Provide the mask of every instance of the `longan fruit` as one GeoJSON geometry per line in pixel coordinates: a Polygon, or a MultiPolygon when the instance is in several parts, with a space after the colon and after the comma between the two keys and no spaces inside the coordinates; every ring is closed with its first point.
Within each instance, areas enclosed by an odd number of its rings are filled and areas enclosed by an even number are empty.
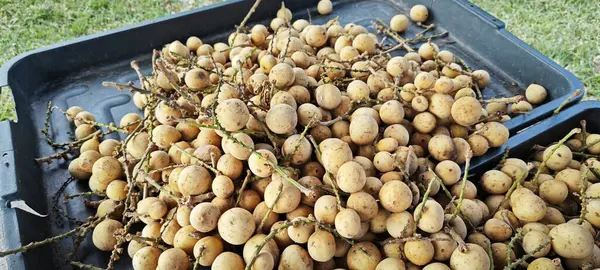
{"type": "MultiPolygon", "coordinates": [[[[310,236],[315,230],[315,226],[312,224],[305,224],[301,225],[293,226],[288,227],[288,234],[291,240],[292,240],[296,243],[300,244],[304,244],[307,243],[310,236]]],[[[296,223],[304,221],[309,221],[309,219],[305,217],[300,216],[292,219],[291,222],[296,223]]]]}
{"type": "Polygon", "coordinates": [[[239,160],[234,157],[230,154],[226,154],[219,158],[218,159],[216,169],[221,172],[226,176],[232,179],[236,179],[240,177],[242,173],[243,169],[243,165],[242,161],[239,160]]]}
{"type": "Polygon", "coordinates": [[[170,148],[171,144],[175,143],[181,139],[181,134],[175,127],[168,125],[163,125],[156,126],[152,130],[152,140],[157,146],[161,148],[166,149],[170,148]]]}
{"type": "Polygon", "coordinates": [[[395,151],[399,147],[398,142],[396,139],[392,138],[383,138],[377,142],[376,147],[378,151],[382,151],[391,153],[395,151]]]}
{"type": "Polygon", "coordinates": [[[560,257],[571,259],[581,259],[590,256],[593,250],[594,242],[592,235],[582,226],[574,223],[567,223],[558,225],[551,229],[549,235],[552,240],[552,248],[560,257]]]}
{"type": "Polygon", "coordinates": [[[209,74],[208,72],[202,69],[198,68],[193,68],[193,69],[187,72],[184,79],[185,83],[191,90],[195,90],[202,89],[210,85],[209,74]]]}
{"type": "Polygon", "coordinates": [[[174,125],[177,123],[172,119],[177,119],[181,117],[182,113],[179,109],[175,108],[172,107],[168,105],[163,101],[161,101],[157,107],[155,111],[155,113],[157,121],[164,125],[174,125]]]}
{"type": "Polygon", "coordinates": [[[213,236],[206,236],[197,241],[193,249],[193,256],[197,259],[199,264],[203,266],[211,266],[215,260],[218,255],[222,253],[224,249],[222,240],[217,237],[213,236]]]}
{"type": "Polygon", "coordinates": [[[265,203],[270,207],[272,207],[273,212],[278,213],[288,213],[292,211],[297,208],[300,203],[301,199],[301,194],[300,190],[287,181],[283,179],[279,181],[272,181],[267,187],[264,195],[265,203]],[[280,199],[276,200],[279,194],[280,199]]]}
{"type": "Polygon", "coordinates": [[[150,170],[156,170],[161,169],[168,166],[170,162],[170,158],[168,154],[167,153],[163,151],[158,150],[150,153],[149,166],[150,164],[150,170]]]}
{"type": "Polygon", "coordinates": [[[509,249],[508,245],[504,243],[492,243],[491,245],[491,249],[492,257],[494,262],[494,266],[500,268],[504,269],[507,265],[507,260],[510,260],[512,262],[516,260],[514,252],[512,249],[509,249]]]}
{"type": "Polygon", "coordinates": [[[398,180],[394,180],[385,183],[379,192],[379,199],[382,206],[387,210],[394,213],[401,212],[405,211],[411,205],[413,196],[411,189],[404,183],[398,180]]]}
{"type": "Polygon", "coordinates": [[[331,13],[332,11],[333,5],[331,1],[329,0],[320,0],[317,6],[317,10],[319,14],[323,15],[327,15],[331,13]]]}
{"type": "Polygon", "coordinates": [[[529,102],[522,100],[517,103],[513,104],[511,104],[510,109],[510,113],[525,113],[530,111],[534,108],[533,107],[529,102]]]}
{"type": "Polygon", "coordinates": [[[408,62],[404,57],[400,56],[396,56],[396,57],[391,58],[388,62],[386,66],[386,70],[390,75],[394,77],[398,77],[399,75],[404,73],[409,70],[409,66],[410,67],[408,62]]]}
{"type": "Polygon", "coordinates": [[[375,269],[382,259],[382,255],[380,251],[374,243],[366,241],[356,243],[356,244],[350,248],[346,256],[346,262],[349,269],[375,269]]]}
{"type": "Polygon", "coordinates": [[[360,80],[355,80],[350,83],[347,87],[347,91],[348,97],[352,100],[360,100],[369,98],[370,92],[369,86],[364,82],[360,80]]]}
{"type": "Polygon", "coordinates": [[[216,197],[225,198],[231,197],[233,193],[234,189],[234,184],[232,180],[228,177],[223,175],[217,175],[213,180],[211,186],[211,188],[216,197]]]}
{"type": "Polygon", "coordinates": [[[256,206],[258,205],[261,200],[261,199],[257,192],[253,190],[244,190],[241,195],[240,197],[239,206],[249,211],[253,211],[256,206]]]}
{"type": "Polygon", "coordinates": [[[484,88],[488,85],[490,77],[489,73],[487,71],[483,70],[476,70],[474,71],[473,72],[473,77],[475,84],[476,82],[479,88],[484,88]]]}
{"type": "Polygon", "coordinates": [[[563,202],[567,197],[569,193],[569,189],[567,185],[563,182],[558,180],[549,180],[542,183],[539,187],[539,196],[544,200],[549,203],[557,205],[563,202]]]}
{"type": "Polygon", "coordinates": [[[251,237],[255,230],[255,223],[252,214],[248,211],[242,208],[237,207],[228,210],[224,212],[218,220],[218,231],[223,240],[231,244],[236,245],[240,245],[245,243],[251,237]]]}
{"type": "Polygon", "coordinates": [[[289,86],[294,82],[295,78],[293,68],[289,64],[285,63],[279,63],[272,67],[269,73],[269,81],[274,82],[274,86],[278,88],[283,88],[289,86]]]}
{"type": "MultiPolygon", "coordinates": [[[[474,200],[476,197],[477,193],[477,189],[475,185],[471,181],[467,180],[465,184],[464,195],[463,193],[464,198],[474,200]]],[[[450,189],[450,191],[453,196],[459,197],[461,192],[462,186],[462,180],[453,185],[450,189]]]]}
{"type": "MultiPolygon", "coordinates": [[[[445,65],[442,70],[442,75],[443,75],[452,79],[453,79],[460,75],[462,70],[462,67],[459,65],[455,63],[452,63],[445,65]]],[[[453,80],[452,80],[453,82],[455,81],[453,80]]]]}
{"type": "Polygon", "coordinates": [[[188,255],[192,255],[194,247],[198,239],[197,239],[190,235],[195,232],[194,227],[190,226],[192,225],[187,225],[178,230],[175,235],[173,241],[173,246],[182,250],[188,254],[188,255]]]}
{"type": "Polygon", "coordinates": [[[390,125],[393,124],[400,124],[404,118],[405,114],[404,109],[402,103],[396,100],[389,100],[384,103],[379,110],[379,115],[383,123],[390,125]]]}
{"type": "MultiPolygon", "coordinates": [[[[76,113],[73,119],[73,121],[76,127],[78,127],[84,124],[85,124],[86,121],[96,121],[95,116],[91,113],[87,111],[81,111],[77,112],[77,109],[73,109],[75,110],[71,113],[76,113]]],[[[68,111],[66,112],[70,115],[71,115],[68,111]]]]}
{"type": "Polygon", "coordinates": [[[113,154],[116,150],[119,145],[120,147],[120,142],[114,139],[105,139],[100,143],[98,147],[98,151],[104,156],[112,156],[113,154]]]}
{"type": "Polygon", "coordinates": [[[335,217],[335,227],[340,235],[347,238],[354,238],[358,236],[360,232],[361,228],[360,221],[360,217],[356,211],[352,209],[344,208],[339,211],[335,217]]]}
{"type": "Polygon", "coordinates": [[[524,221],[531,222],[535,222],[541,220],[545,215],[548,209],[544,201],[539,197],[532,193],[530,194],[525,194],[518,196],[511,196],[511,203],[513,212],[517,218],[524,221]]]}
{"type": "Polygon", "coordinates": [[[96,160],[93,164],[92,170],[92,174],[95,175],[96,180],[104,184],[109,184],[112,180],[117,179],[122,176],[122,171],[121,164],[115,157],[109,156],[111,157],[102,157],[96,160]]]}
{"type": "Polygon", "coordinates": [[[188,269],[189,259],[186,253],[182,249],[176,248],[171,248],[162,252],[158,260],[158,265],[157,269],[185,270],[188,269]]]}
{"type": "Polygon", "coordinates": [[[493,218],[488,220],[483,227],[483,233],[491,240],[495,242],[508,240],[512,235],[512,229],[509,224],[503,221],[498,219],[493,218]]]}
{"type": "Polygon", "coordinates": [[[251,155],[248,160],[248,166],[252,173],[259,177],[269,177],[273,173],[274,169],[269,164],[264,162],[264,160],[267,160],[276,165],[277,165],[277,160],[275,156],[272,151],[261,149],[255,150],[261,157],[256,154],[251,155]]]}
{"type": "MultiPolygon", "coordinates": [[[[452,240],[451,236],[446,233],[441,232],[437,233],[431,234],[431,238],[436,239],[440,239],[442,240],[432,241],[432,244],[434,248],[434,259],[438,261],[447,261],[450,259],[452,252],[456,249],[458,245],[456,241],[452,240]],[[447,238],[449,240],[443,240],[447,238]]],[[[450,269],[448,268],[440,268],[443,269],[450,269]]],[[[427,270],[427,267],[423,268],[427,270]]],[[[436,267],[432,269],[437,269],[436,267]]],[[[428,264],[431,265],[433,264],[428,264]]]]}
{"type": "Polygon", "coordinates": [[[417,223],[417,227],[422,230],[429,233],[434,233],[439,232],[442,228],[444,224],[444,210],[440,204],[434,200],[428,200],[425,202],[418,205],[415,211],[415,216],[420,213],[421,217],[417,223]]]}
{"type": "Polygon", "coordinates": [[[80,150],[81,153],[85,152],[88,150],[92,150],[98,152],[99,150],[99,145],[100,143],[97,136],[93,136],[93,137],[87,140],[81,145],[80,150]]]}
{"type": "Polygon", "coordinates": [[[294,98],[295,99],[297,104],[300,104],[300,106],[309,103],[311,98],[310,93],[306,87],[297,85],[294,85],[289,88],[288,88],[287,92],[291,94],[294,98]]]}
{"type": "Polygon", "coordinates": [[[199,165],[191,165],[184,168],[180,173],[177,181],[177,185],[179,190],[182,194],[186,196],[193,195],[198,195],[204,193],[209,189],[211,182],[211,176],[209,172],[203,167],[199,165]]]}
{"type": "Polygon", "coordinates": [[[273,224],[278,221],[279,217],[279,215],[278,214],[274,212],[269,210],[269,208],[265,202],[261,202],[254,208],[253,213],[254,218],[256,226],[258,226],[263,222],[263,218],[269,213],[266,219],[264,219],[263,227],[262,228],[262,232],[267,233],[269,232],[273,224]]]}
{"type": "Polygon", "coordinates": [[[349,197],[347,201],[347,208],[353,209],[358,213],[360,217],[362,222],[368,222],[376,216],[378,212],[378,207],[377,202],[374,197],[367,193],[363,191],[352,193],[349,197]]]}
{"type": "Polygon", "coordinates": [[[107,197],[111,199],[116,201],[120,201],[125,200],[128,190],[128,186],[127,182],[120,180],[113,180],[107,185],[106,192],[107,197]]]}
{"type": "Polygon", "coordinates": [[[339,139],[339,143],[323,150],[322,149],[321,161],[322,165],[326,170],[334,175],[336,175],[340,167],[346,162],[352,160],[353,156],[352,152],[348,144],[340,140],[339,139]]]}
{"type": "Polygon", "coordinates": [[[571,150],[567,146],[563,145],[557,146],[559,145],[552,145],[546,149],[543,153],[543,157],[546,162],[546,166],[550,169],[555,171],[559,171],[564,169],[568,166],[571,161],[573,156],[571,150]]]}
{"type": "Polygon", "coordinates": [[[491,194],[505,194],[509,189],[513,181],[510,176],[506,175],[504,172],[497,170],[489,170],[482,175],[480,183],[485,191],[491,194]]]}
{"type": "Polygon", "coordinates": [[[117,242],[117,240],[113,234],[124,226],[118,221],[111,219],[105,219],[96,226],[93,230],[92,237],[92,241],[95,247],[102,251],[112,251],[117,242]]]}
{"type": "Polygon", "coordinates": [[[504,144],[508,139],[510,134],[508,128],[502,124],[498,122],[487,122],[484,126],[482,131],[480,135],[487,139],[490,147],[498,147],[504,144]]]}
{"type": "Polygon", "coordinates": [[[295,109],[297,109],[297,104],[293,96],[289,93],[284,91],[279,91],[281,92],[278,92],[271,98],[270,105],[271,108],[279,104],[286,104],[294,108],[295,109]]]}
{"type": "Polygon", "coordinates": [[[314,263],[308,252],[302,247],[298,245],[294,244],[286,247],[281,254],[281,257],[278,268],[282,270],[289,269],[308,270],[314,268],[314,263]]]}
{"type": "Polygon", "coordinates": [[[421,72],[415,76],[414,82],[414,86],[418,89],[429,89],[434,86],[435,82],[435,79],[431,73],[425,72],[421,72]]]}
{"type": "Polygon", "coordinates": [[[373,162],[376,169],[381,172],[389,172],[394,170],[396,166],[395,165],[395,161],[394,156],[390,153],[382,151],[376,154],[373,158],[373,162]]]}
{"type": "Polygon", "coordinates": [[[559,258],[551,259],[545,257],[541,257],[536,259],[530,263],[527,269],[530,270],[562,270],[563,268],[561,264],[561,262],[559,258]]]}
{"type": "Polygon", "coordinates": [[[535,258],[546,256],[550,252],[552,247],[551,245],[547,245],[534,253],[532,252],[542,245],[546,243],[551,241],[551,239],[546,233],[538,231],[531,231],[527,232],[523,238],[522,245],[525,252],[532,255],[535,258]]]}
{"type": "Polygon", "coordinates": [[[221,213],[219,209],[213,203],[204,202],[195,206],[190,213],[190,225],[196,230],[202,232],[209,232],[213,230],[217,227],[217,221],[221,213]]]}
{"type": "Polygon", "coordinates": [[[331,110],[337,107],[341,102],[341,93],[339,89],[335,85],[331,84],[323,84],[318,87],[315,91],[315,99],[318,105],[322,108],[327,110],[331,110]]]}
{"type": "Polygon", "coordinates": [[[404,253],[407,259],[412,263],[420,266],[425,265],[433,259],[435,251],[433,245],[430,241],[426,240],[414,240],[412,241],[407,241],[404,246],[404,253]]]}
{"type": "Polygon", "coordinates": [[[262,24],[258,24],[253,26],[250,32],[250,38],[252,42],[255,46],[260,46],[264,44],[269,33],[268,29],[263,25],[262,24]]]}
{"type": "MultiPolygon", "coordinates": [[[[458,90],[454,96],[455,100],[457,100],[463,97],[469,97],[476,98],[476,94],[474,90],[473,92],[473,89],[464,87],[458,90]]],[[[489,109],[488,111],[489,103],[487,108],[486,106],[486,110],[489,114],[490,113],[489,109]]],[[[503,103],[494,103],[497,104],[505,104],[503,103]]],[[[492,104],[491,102],[490,104],[492,104]]]]}
{"type": "Polygon", "coordinates": [[[210,269],[224,269],[237,270],[241,270],[245,269],[245,266],[244,261],[241,257],[241,256],[235,253],[231,252],[222,252],[215,257],[212,263],[212,268],[210,269]]]}
{"type": "Polygon", "coordinates": [[[135,92],[132,99],[133,99],[134,105],[139,109],[143,109],[146,105],[148,101],[147,100],[147,95],[139,93],[140,92],[135,92]]]}
{"type": "Polygon", "coordinates": [[[357,35],[354,39],[352,43],[352,46],[358,50],[361,53],[368,52],[366,53],[371,54],[375,52],[377,43],[375,39],[371,36],[368,34],[362,33],[357,35]]]}
{"type": "Polygon", "coordinates": [[[298,120],[297,116],[296,111],[292,106],[285,104],[278,104],[271,108],[267,113],[265,121],[268,128],[275,133],[280,134],[286,134],[292,132],[296,127],[298,120]]]}
{"type": "Polygon", "coordinates": [[[73,122],[77,114],[83,111],[84,111],[84,109],[78,106],[70,106],[66,111],[65,117],[69,122],[73,122]]]}
{"type": "Polygon", "coordinates": [[[246,160],[250,157],[251,153],[250,149],[254,149],[255,145],[253,140],[248,134],[242,133],[236,133],[231,136],[245,146],[243,146],[233,141],[235,140],[228,138],[224,138],[221,142],[224,152],[231,155],[237,159],[242,160],[246,160]]]}
{"type": "Polygon", "coordinates": [[[163,217],[167,214],[168,208],[167,204],[161,200],[158,200],[150,204],[149,208],[147,212],[150,218],[157,220],[162,218],[163,217]]]}
{"type": "Polygon", "coordinates": [[[477,244],[467,243],[467,251],[464,252],[457,248],[453,252],[450,259],[450,267],[453,269],[470,269],[485,270],[490,268],[490,262],[489,257],[485,249],[477,244]]]}
{"type": "Polygon", "coordinates": [[[359,145],[371,144],[378,135],[379,127],[376,120],[372,117],[367,115],[360,115],[360,116],[352,118],[350,125],[350,136],[353,142],[359,145]]]}
{"type": "Polygon", "coordinates": [[[80,124],[75,130],[75,138],[78,140],[84,139],[85,138],[96,132],[96,130],[95,126],[88,124],[80,124]]]}
{"type": "MultiPolygon", "coordinates": [[[[95,150],[88,150],[86,151],[81,153],[79,157],[77,158],[78,162],[77,161],[75,165],[78,167],[78,170],[85,172],[86,175],[89,174],[93,173],[93,166],[102,156],[100,153],[95,150]]],[[[111,164],[106,164],[106,163],[103,165],[113,165],[111,164]]],[[[103,179],[97,178],[101,181],[103,179]]],[[[107,160],[103,160],[104,163],[107,160]]],[[[108,181],[112,181],[112,178],[111,180],[108,181]]]]}
{"type": "MultiPolygon", "coordinates": [[[[270,72],[277,63],[277,58],[270,54],[268,54],[260,58],[259,62],[261,70],[266,74],[269,74],[270,72]]],[[[287,70],[285,71],[290,71],[293,73],[293,71],[291,71],[291,67],[290,66],[290,70],[285,69],[287,70]]]]}
{"type": "Polygon", "coordinates": [[[452,79],[451,79],[447,77],[440,77],[439,79],[435,81],[434,86],[434,88],[435,92],[443,94],[448,94],[453,91],[454,86],[453,83],[452,79]]]}
{"type": "Polygon", "coordinates": [[[245,127],[250,117],[248,109],[245,103],[238,99],[227,99],[217,105],[216,111],[217,119],[224,129],[231,132],[240,130],[245,127]]]}
{"type": "Polygon", "coordinates": [[[451,109],[455,101],[450,95],[444,94],[434,93],[430,98],[429,108],[429,112],[430,112],[440,119],[448,119],[451,115],[451,109]]]}
{"type": "Polygon", "coordinates": [[[579,170],[577,170],[569,168],[565,168],[557,173],[555,176],[555,181],[560,181],[566,184],[570,192],[579,192],[579,191],[581,187],[581,178],[582,172],[579,170]]]}
{"type": "Polygon", "coordinates": [[[410,18],[415,22],[417,22],[421,23],[426,21],[429,15],[429,12],[427,8],[423,5],[414,5],[410,10],[410,18]]]}
{"type": "Polygon", "coordinates": [[[536,84],[530,84],[527,88],[525,92],[525,96],[528,102],[532,104],[537,105],[543,103],[546,98],[548,94],[546,90],[543,86],[536,84]]]}
{"type": "Polygon", "coordinates": [[[434,43],[424,43],[419,47],[418,52],[422,59],[427,60],[433,60],[436,53],[439,52],[439,47],[434,43]]]}
{"type": "Polygon", "coordinates": [[[435,172],[440,178],[444,183],[445,185],[450,186],[456,184],[460,179],[461,174],[461,170],[458,164],[451,160],[444,160],[440,162],[435,166],[435,172]]]}
{"type": "Polygon", "coordinates": [[[448,160],[452,160],[456,159],[457,155],[456,148],[453,141],[449,136],[443,135],[436,135],[431,138],[428,144],[428,148],[429,152],[435,159],[439,161],[448,160]]]}
{"type": "Polygon", "coordinates": [[[407,16],[402,14],[398,14],[400,15],[395,15],[390,21],[390,28],[394,31],[398,32],[402,32],[406,30],[408,28],[409,24],[409,20],[407,16]]]}
{"type": "Polygon", "coordinates": [[[134,241],[129,242],[128,251],[133,246],[144,245],[132,254],[129,255],[132,257],[132,263],[133,269],[140,270],[145,270],[156,269],[158,265],[158,261],[161,251],[159,248],[149,246],[145,246],[146,244],[140,242],[134,241]]]}
{"type": "Polygon", "coordinates": [[[452,117],[456,123],[467,127],[472,125],[478,122],[482,115],[482,108],[481,104],[478,100],[474,98],[469,96],[465,96],[455,101],[452,105],[451,109],[451,113],[452,117]]]}
{"type": "Polygon", "coordinates": [[[474,157],[480,156],[486,153],[490,147],[488,140],[484,137],[480,135],[476,134],[468,137],[467,140],[471,148],[474,157]]]}

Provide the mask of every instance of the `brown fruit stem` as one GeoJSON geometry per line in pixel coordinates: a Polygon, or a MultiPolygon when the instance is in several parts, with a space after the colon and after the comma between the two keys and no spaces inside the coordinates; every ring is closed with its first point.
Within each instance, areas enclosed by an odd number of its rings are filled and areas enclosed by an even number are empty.
{"type": "Polygon", "coordinates": [[[466,189],[466,184],[468,175],[468,171],[470,166],[470,161],[472,157],[472,152],[470,149],[466,154],[466,159],[464,173],[460,192],[458,204],[457,203],[456,208],[452,215],[450,219],[450,223],[454,220],[461,210],[461,207],[463,202],[465,189],[466,189]]]}
{"type": "Polygon", "coordinates": [[[579,89],[578,89],[574,92],[568,97],[555,109],[553,113],[556,114],[557,114],[561,111],[563,107],[567,105],[567,103],[571,101],[573,99],[580,94],[581,94],[581,90],[579,89]]]}
{"type": "Polygon", "coordinates": [[[578,220],[578,224],[581,225],[585,219],[585,215],[587,214],[587,202],[586,189],[587,177],[591,169],[587,169],[582,175],[580,181],[580,189],[579,193],[581,201],[581,212],[578,220]]]}

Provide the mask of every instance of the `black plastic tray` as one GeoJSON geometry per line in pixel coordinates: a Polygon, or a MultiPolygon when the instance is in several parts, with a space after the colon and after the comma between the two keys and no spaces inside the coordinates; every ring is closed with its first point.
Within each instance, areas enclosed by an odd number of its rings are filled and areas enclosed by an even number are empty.
{"type": "MultiPolygon", "coordinates": [[[[38,130],[43,129],[47,100],[64,108],[77,104],[96,114],[97,120],[105,122],[119,120],[122,115],[133,110],[130,95],[102,87],[101,81],[135,82],[137,77],[128,65],[131,60],[138,59],[144,70],[148,71],[151,51],[175,39],[185,40],[190,35],[200,36],[205,42],[223,41],[223,31],[232,31],[247,13],[254,1],[231,0],[226,2],[70,41],[22,54],[4,64],[0,70],[0,86],[8,85],[12,90],[17,106],[18,123],[0,122],[0,194],[3,204],[18,197],[40,212],[51,214],[50,218],[40,218],[0,205],[0,249],[4,250],[64,232],[72,226],[65,220],[52,214],[53,196],[67,178],[67,164],[62,162],[38,167],[33,158],[53,153],[38,130]]],[[[529,83],[540,83],[549,90],[548,102],[529,113],[515,118],[505,124],[513,133],[550,115],[552,110],[576,89],[583,89],[582,84],[570,73],[505,30],[502,22],[465,0],[449,0],[439,1],[425,0],[383,1],[347,0],[335,1],[333,14],[320,17],[315,11],[316,1],[292,0],[285,3],[294,13],[294,18],[307,18],[306,8],[311,8],[313,21],[323,23],[339,14],[342,23],[352,22],[368,26],[376,17],[388,21],[394,15],[400,13],[407,14],[410,7],[416,4],[426,4],[432,13],[430,21],[439,25],[434,32],[449,31],[449,36],[435,41],[444,49],[450,50],[462,58],[473,68],[482,68],[489,71],[492,79],[489,87],[484,90],[485,97],[523,95],[523,90],[529,83]]],[[[72,243],[64,239],[59,245],[52,245],[2,259],[0,265],[12,269],[36,269],[69,268],[64,263],[72,243]]],[[[98,252],[89,242],[89,236],[78,259],[99,266],[105,265],[109,254],[98,252]]],[[[274,16],[280,5],[280,0],[264,0],[250,22],[264,21],[274,16]]],[[[58,112],[51,117],[52,132],[57,141],[66,141],[70,126],[58,112]]],[[[66,205],[69,215],[84,219],[93,212],[82,206],[81,200],[73,200],[66,205]]],[[[87,189],[87,182],[68,185],[65,193],[77,193],[87,189]]],[[[422,30],[411,25],[407,34],[411,36],[422,30]]],[[[125,258],[117,266],[121,268],[130,268],[125,258]]],[[[486,159],[495,156],[493,151],[486,159]]],[[[571,104],[583,96],[579,95],[571,104]]]]}
{"type": "Polygon", "coordinates": [[[482,161],[481,166],[479,166],[472,171],[475,175],[479,175],[495,166],[501,159],[506,148],[509,147],[509,157],[524,158],[528,158],[534,153],[532,149],[535,144],[545,146],[558,141],[564,137],[568,132],[574,128],[581,127],[580,121],[584,119],[587,123],[586,128],[587,132],[596,133],[600,133],[600,105],[600,101],[583,101],[557,114],[526,129],[510,138],[505,145],[494,150],[482,161]]]}

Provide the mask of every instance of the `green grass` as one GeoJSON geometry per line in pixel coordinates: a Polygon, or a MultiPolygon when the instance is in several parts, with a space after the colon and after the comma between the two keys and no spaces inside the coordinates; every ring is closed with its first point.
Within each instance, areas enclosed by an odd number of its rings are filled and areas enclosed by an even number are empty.
{"type": "Polygon", "coordinates": [[[600,55],[600,3],[596,0],[470,0],[480,7],[505,22],[508,30],[576,75],[584,84],[589,96],[600,97],[600,74],[594,74],[594,58],[600,55]]]}
{"type": "MultiPolygon", "coordinates": [[[[128,24],[163,16],[201,5],[209,4],[221,0],[130,0],[124,1],[98,0],[0,0],[0,49],[0,65],[18,54],[47,45],[77,37],[119,27],[128,24]]],[[[577,75],[583,81],[590,95],[600,95],[600,77],[594,74],[593,58],[600,54],[600,6],[596,0],[471,0],[477,5],[504,21],[510,31],[577,75]]],[[[0,121],[14,118],[12,98],[6,88],[0,92],[0,121]]]]}
{"type": "MultiPolygon", "coordinates": [[[[0,49],[0,65],[18,54],[44,46],[82,36],[120,27],[129,24],[160,17],[192,8],[213,3],[221,0],[0,0],[0,49]]],[[[14,105],[8,89],[3,87],[0,91],[0,121],[14,118],[14,105]]]]}

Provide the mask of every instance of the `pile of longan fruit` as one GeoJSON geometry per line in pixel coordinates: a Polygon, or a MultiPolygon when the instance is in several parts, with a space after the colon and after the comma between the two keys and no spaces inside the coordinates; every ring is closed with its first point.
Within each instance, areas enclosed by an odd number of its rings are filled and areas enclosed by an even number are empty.
{"type": "MultiPolygon", "coordinates": [[[[67,119],[74,122],[76,139],[92,137],[80,145],[80,155],[69,163],[69,172],[74,178],[89,182],[90,190],[105,197],[97,209],[97,217],[104,219],[92,232],[94,246],[108,252],[125,245],[135,269],[188,269],[196,265],[216,269],[465,269],[515,268],[548,269],[589,265],[600,268],[600,250],[594,243],[595,227],[600,226],[600,205],[592,200],[582,221],[579,217],[581,199],[572,194],[581,192],[582,168],[600,166],[594,158],[579,163],[572,154],[598,135],[592,134],[547,147],[530,162],[509,157],[476,180],[467,173],[471,158],[483,155],[491,148],[502,146],[509,137],[509,130],[502,124],[510,113],[523,113],[544,102],[547,92],[541,85],[530,85],[521,100],[486,102],[477,92],[489,85],[490,73],[462,66],[453,53],[429,41],[402,56],[390,56],[381,45],[377,36],[358,24],[341,25],[336,19],[319,26],[303,19],[292,21],[292,12],[283,6],[268,26],[260,24],[230,34],[227,43],[204,44],[199,37],[189,37],[185,43],[175,41],[156,51],[152,74],[142,77],[139,88],[132,86],[134,104],[144,112],[126,114],[116,126],[128,137],[123,141],[98,138],[94,115],[76,106],[66,110],[67,119]],[[141,232],[130,228],[133,223],[143,223],[141,232]]],[[[420,26],[430,16],[426,6],[416,5],[406,14],[392,17],[389,28],[398,33],[405,31],[411,21],[420,26]]],[[[329,14],[334,6],[329,0],[318,3],[318,13],[329,14]]],[[[600,196],[600,188],[590,185],[586,196],[600,196]]],[[[591,154],[600,154],[600,145],[585,148],[591,154]]],[[[597,181],[596,174],[588,173],[586,181],[597,181]]]]}

